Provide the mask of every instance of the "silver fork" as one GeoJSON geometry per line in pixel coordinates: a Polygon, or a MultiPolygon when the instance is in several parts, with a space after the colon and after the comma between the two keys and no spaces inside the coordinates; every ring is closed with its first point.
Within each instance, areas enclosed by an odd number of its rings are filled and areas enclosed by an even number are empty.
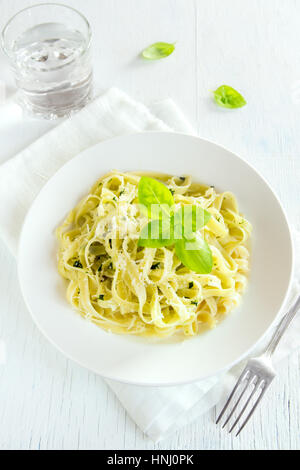
{"type": "Polygon", "coordinates": [[[276,375],[275,371],[272,364],[272,356],[282,337],[293,319],[296,315],[300,307],[300,295],[281,321],[264,353],[260,356],[249,360],[227,401],[218,418],[216,424],[220,422],[231,402],[233,406],[227,418],[222,427],[224,428],[230,421],[242,400],[248,394],[246,401],[238,415],[229,429],[230,434],[240,421],[249,405],[252,401],[248,414],[242,423],[236,435],[237,437],[250,419],[269,386],[276,375]],[[240,395],[237,392],[242,388],[240,395]],[[257,394],[255,401],[253,397],[257,394]]]}

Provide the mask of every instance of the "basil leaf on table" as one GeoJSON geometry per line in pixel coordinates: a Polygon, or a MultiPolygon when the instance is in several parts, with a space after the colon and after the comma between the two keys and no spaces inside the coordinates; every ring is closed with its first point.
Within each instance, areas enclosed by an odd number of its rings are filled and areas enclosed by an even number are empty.
{"type": "Polygon", "coordinates": [[[148,47],[142,52],[142,56],[144,59],[151,60],[158,60],[167,57],[171,54],[172,54],[175,49],[175,45],[173,44],[168,43],[164,42],[156,42],[148,47]]]}
{"type": "Polygon", "coordinates": [[[183,239],[176,241],[175,246],[176,254],[180,261],[187,267],[193,271],[199,274],[207,274],[212,271],[213,263],[212,253],[210,248],[206,241],[200,236],[196,236],[191,240],[187,240],[183,239]]]}
{"type": "Polygon", "coordinates": [[[152,178],[148,177],[142,177],[139,183],[138,192],[139,204],[146,207],[148,214],[150,218],[160,218],[159,215],[160,211],[164,216],[170,216],[171,212],[170,208],[174,205],[174,201],[173,196],[167,187],[162,183],[152,178]]]}
{"type": "Polygon", "coordinates": [[[215,92],[214,90],[214,97],[217,104],[222,107],[227,108],[233,109],[242,107],[246,105],[247,103],[243,96],[237,91],[233,88],[229,86],[225,85],[221,85],[215,92]]]}

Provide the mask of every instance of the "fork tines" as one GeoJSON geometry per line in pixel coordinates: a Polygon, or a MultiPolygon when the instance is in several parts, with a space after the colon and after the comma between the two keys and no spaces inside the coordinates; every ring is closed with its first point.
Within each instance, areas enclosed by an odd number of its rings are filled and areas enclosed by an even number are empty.
{"type": "Polygon", "coordinates": [[[247,423],[257,407],[267,388],[274,376],[265,377],[258,374],[255,367],[251,368],[249,360],[249,362],[239,378],[233,390],[221,412],[216,422],[217,425],[222,419],[227,409],[229,410],[229,406],[231,403],[232,407],[222,427],[223,428],[228,424],[235,415],[235,412],[239,412],[233,423],[229,429],[230,434],[240,421],[248,408],[248,412],[236,435],[238,436],[247,423]]]}

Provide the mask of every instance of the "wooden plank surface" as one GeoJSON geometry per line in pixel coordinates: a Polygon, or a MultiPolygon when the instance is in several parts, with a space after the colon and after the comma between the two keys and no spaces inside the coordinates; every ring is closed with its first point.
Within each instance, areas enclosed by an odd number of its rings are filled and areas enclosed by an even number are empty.
{"type": "MultiPolygon", "coordinates": [[[[91,21],[94,36],[93,47],[96,89],[100,91],[115,85],[147,104],[170,96],[174,99],[197,129],[200,136],[216,141],[243,156],[263,173],[280,197],[292,223],[300,229],[299,199],[300,157],[300,56],[298,52],[300,41],[300,2],[295,0],[168,0],[72,0],[67,3],[81,10],[91,21]],[[244,94],[248,101],[247,107],[237,111],[225,111],[214,106],[209,91],[224,83],[234,86],[244,94]],[[144,63],[138,59],[139,52],[147,45],[158,40],[177,41],[176,52],[168,59],[155,63],[144,63]]],[[[281,365],[278,376],[265,401],[246,430],[235,440],[213,424],[214,411],[202,417],[167,440],[155,445],[145,437],[127,415],[117,399],[100,378],[65,359],[42,337],[33,324],[23,302],[18,284],[15,261],[0,241],[0,340],[6,343],[7,363],[0,367],[0,449],[300,449],[299,355],[295,354],[281,365]]],[[[46,130],[50,124],[29,120],[18,125],[13,120],[0,122],[1,162],[6,159],[46,130]]],[[[37,2],[22,0],[0,0],[1,15],[0,28],[16,10],[37,2]]],[[[10,84],[10,76],[5,59],[0,55],[0,81],[10,84]]]]}

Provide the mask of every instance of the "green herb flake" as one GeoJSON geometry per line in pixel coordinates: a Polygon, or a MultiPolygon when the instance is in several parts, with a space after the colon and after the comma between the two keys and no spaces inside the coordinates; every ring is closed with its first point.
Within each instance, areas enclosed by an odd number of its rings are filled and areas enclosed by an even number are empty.
{"type": "Polygon", "coordinates": [[[73,264],[73,267],[81,269],[83,269],[83,267],[82,263],[78,260],[73,264]]]}
{"type": "Polygon", "coordinates": [[[197,306],[198,306],[198,302],[196,301],[192,301],[191,304],[197,306]]]}
{"type": "Polygon", "coordinates": [[[174,193],[175,195],[175,190],[171,189],[169,189],[173,197],[174,193]]]}
{"type": "Polygon", "coordinates": [[[159,268],[160,267],[160,263],[156,263],[152,265],[151,270],[155,270],[159,268]]]}
{"type": "Polygon", "coordinates": [[[147,60],[157,60],[168,57],[170,55],[174,52],[175,48],[175,44],[172,44],[164,42],[156,42],[145,49],[142,53],[142,57],[147,60]]]}
{"type": "Polygon", "coordinates": [[[189,285],[189,289],[193,288],[194,287],[194,283],[192,282],[190,282],[189,285]]]}
{"type": "Polygon", "coordinates": [[[108,267],[109,270],[113,270],[113,263],[110,263],[108,267]]]}
{"type": "Polygon", "coordinates": [[[99,300],[104,301],[104,295],[99,295],[99,300]]]}
{"type": "Polygon", "coordinates": [[[119,195],[120,197],[125,193],[125,189],[123,189],[120,193],[119,195]]]}
{"type": "Polygon", "coordinates": [[[101,272],[102,270],[102,264],[101,264],[98,269],[98,272],[101,272]]]}
{"type": "Polygon", "coordinates": [[[232,109],[240,108],[246,105],[247,103],[243,96],[237,91],[233,88],[229,86],[225,85],[221,85],[217,90],[213,92],[215,101],[218,105],[225,108],[232,109]]]}

